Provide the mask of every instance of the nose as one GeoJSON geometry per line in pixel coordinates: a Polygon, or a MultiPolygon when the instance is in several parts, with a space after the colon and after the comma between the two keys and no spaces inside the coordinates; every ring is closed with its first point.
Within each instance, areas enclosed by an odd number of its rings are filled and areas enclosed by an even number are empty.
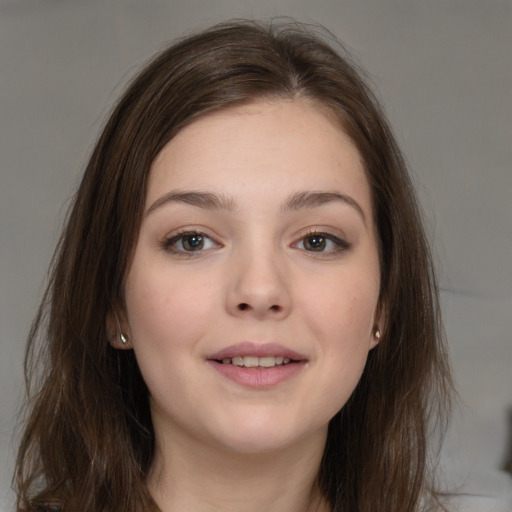
{"type": "Polygon", "coordinates": [[[289,315],[291,304],[290,283],[284,263],[275,254],[259,251],[250,255],[246,253],[238,256],[237,261],[232,261],[229,270],[229,286],[226,299],[228,312],[232,315],[240,317],[253,317],[259,319],[283,319],[289,315]]]}

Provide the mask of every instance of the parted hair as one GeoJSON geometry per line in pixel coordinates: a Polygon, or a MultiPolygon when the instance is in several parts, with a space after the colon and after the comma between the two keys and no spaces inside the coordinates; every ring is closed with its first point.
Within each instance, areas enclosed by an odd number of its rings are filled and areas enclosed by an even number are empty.
{"type": "Polygon", "coordinates": [[[430,251],[414,191],[404,160],[383,112],[360,71],[341,45],[324,31],[292,22],[237,21],[225,23],[179,40],[157,55],[133,80],[113,110],[90,157],[82,181],[76,192],[52,264],[48,287],[29,334],[25,364],[27,396],[15,478],[18,511],[142,512],[157,509],[144,483],[154,454],[154,437],[147,391],[133,352],[116,350],[110,346],[106,318],[124,309],[123,286],[139,232],[151,164],[165,145],[185,126],[209,113],[263,99],[305,98],[326,111],[352,139],[360,152],[370,187],[380,253],[381,290],[378,304],[384,321],[381,342],[370,353],[361,380],[346,405],[331,419],[318,482],[333,512],[410,512],[431,509],[437,501],[427,440],[444,424],[452,389],[441,324],[436,280],[430,251]]]}

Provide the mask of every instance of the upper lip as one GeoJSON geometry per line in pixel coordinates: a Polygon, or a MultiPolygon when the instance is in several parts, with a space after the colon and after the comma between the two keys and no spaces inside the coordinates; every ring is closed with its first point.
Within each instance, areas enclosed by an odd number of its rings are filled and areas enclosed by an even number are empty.
{"type": "Polygon", "coordinates": [[[296,361],[307,360],[306,356],[295,351],[289,349],[277,343],[265,343],[243,342],[229,346],[217,352],[208,355],[207,359],[212,360],[219,360],[242,356],[247,356],[262,357],[269,356],[284,357],[296,361]]]}

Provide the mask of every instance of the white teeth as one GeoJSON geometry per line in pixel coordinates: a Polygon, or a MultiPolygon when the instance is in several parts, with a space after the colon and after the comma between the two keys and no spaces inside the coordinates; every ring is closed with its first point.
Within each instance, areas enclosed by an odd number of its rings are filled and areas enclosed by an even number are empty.
{"type": "Polygon", "coordinates": [[[243,359],[245,368],[246,367],[255,367],[259,366],[259,358],[255,356],[244,356],[243,359]]]}
{"type": "Polygon", "coordinates": [[[244,366],[244,358],[239,356],[232,358],[231,364],[238,366],[244,366]]]}
{"type": "Polygon", "coordinates": [[[222,364],[231,364],[237,366],[243,366],[249,368],[254,368],[259,367],[266,368],[270,368],[281,365],[290,363],[291,359],[286,357],[278,356],[266,356],[262,357],[252,356],[238,356],[231,358],[222,358],[222,364]]]}
{"type": "Polygon", "coordinates": [[[259,358],[259,366],[268,368],[276,365],[276,358],[272,356],[266,356],[268,357],[263,357],[259,358]]]}

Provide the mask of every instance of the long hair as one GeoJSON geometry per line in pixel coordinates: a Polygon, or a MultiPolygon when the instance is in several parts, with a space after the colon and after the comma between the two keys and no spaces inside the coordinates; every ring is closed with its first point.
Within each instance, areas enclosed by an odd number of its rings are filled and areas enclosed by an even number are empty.
{"type": "Polygon", "coordinates": [[[451,381],[444,348],[435,275],[414,192],[406,166],[380,106],[347,54],[314,30],[294,23],[265,25],[255,22],[235,22],[220,25],[172,44],[139,73],[112,112],[95,147],[74,200],[53,261],[49,285],[29,335],[25,364],[28,393],[25,428],[18,453],[16,479],[18,511],[142,511],[155,507],[144,483],[154,453],[154,434],[149,410],[147,390],[132,351],[115,351],[108,342],[106,316],[124,308],[123,283],[133,255],[141,221],[150,166],[160,151],[180,129],[208,113],[266,98],[307,98],[329,113],[358,146],[370,186],[380,252],[381,286],[379,304],[385,327],[379,346],[370,352],[362,378],[349,401],[330,422],[318,483],[334,512],[409,512],[425,510],[435,496],[429,477],[427,442],[431,426],[441,425],[450,399],[451,381]]]}

